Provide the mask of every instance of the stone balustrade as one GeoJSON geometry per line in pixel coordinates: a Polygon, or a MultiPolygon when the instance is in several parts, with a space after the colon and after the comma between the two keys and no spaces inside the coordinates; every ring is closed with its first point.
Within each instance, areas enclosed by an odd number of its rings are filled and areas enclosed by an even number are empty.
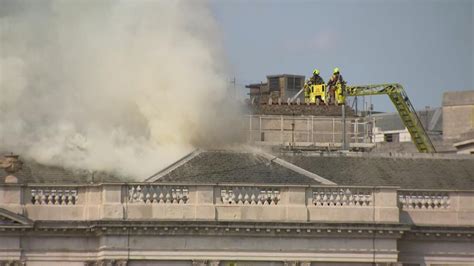
{"type": "Polygon", "coordinates": [[[24,215],[31,220],[121,220],[125,219],[140,220],[172,220],[195,221],[199,220],[216,221],[309,222],[401,223],[412,224],[457,225],[474,226],[474,191],[443,191],[405,190],[394,187],[363,187],[329,186],[207,184],[159,184],[145,183],[123,184],[111,184],[68,185],[0,184],[0,208],[24,215]]]}
{"type": "Polygon", "coordinates": [[[422,225],[453,225],[474,226],[474,191],[441,191],[419,190],[398,190],[398,202],[400,210],[400,222],[422,225]]]}
{"type": "Polygon", "coordinates": [[[312,203],[316,206],[326,207],[349,206],[357,207],[368,206],[373,206],[373,192],[371,189],[342,187],[334,187],[328,188],[321,187],[313,189],[313,196],[312,203]]]}
{"type": "Polygon", "coordinates": [[[68,189],[68,188],[63,189],[61,188],[49,188],[39,187],[37,188],[31,188],[29,192],[31,196],[29,201],[34,205],[75,205],[78,199],[77,188],[72,188],[68,189]]]}
{"type": "Polygon", "coordinates": [[[411,210],[416,209],[428,209],[433,210],[442,209],[446,209],[450,208],[450,197],[448,192],[436,191],[401,191],[399,194],[399,201],[401,208],[405,210],[407,209],[411,210]]]}
{"type": "Polygon", "coordinates": [[[227,187],[221,189],[221,203],[226,204],[251,205],[277,205],[280,200],[280,190],[277,188],[250,187],[227,187]]]}
{"type": "Polygon", "coordinates": [[[131,203],[159,204],[187,204],[189,200],[189,191],[187,187],[179,186],[172,186],[150,185],[142,184],[144,185],[133,185],[129,186],[128,191],[128,202],[131,203]]]}

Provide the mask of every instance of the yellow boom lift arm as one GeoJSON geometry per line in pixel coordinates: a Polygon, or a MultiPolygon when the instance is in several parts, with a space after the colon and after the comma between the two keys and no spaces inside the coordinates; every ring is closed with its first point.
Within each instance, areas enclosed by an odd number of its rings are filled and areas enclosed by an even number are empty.
{"type": "Polygon", "coordinates": [[[400,84],[394,83],[392,84],[381,84],[357,86],[346,86],[346,96],[359,96],[382,95],[388,95],[398,112],[403,123],[408,130],[415,145],[420,153],[435,153],[436,151],[416,112],[409,99],[403,87],[400,84]]]}

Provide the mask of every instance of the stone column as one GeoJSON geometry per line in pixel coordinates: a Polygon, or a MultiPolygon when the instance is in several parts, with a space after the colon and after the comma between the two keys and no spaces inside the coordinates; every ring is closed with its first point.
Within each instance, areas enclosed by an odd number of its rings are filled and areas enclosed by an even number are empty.
{"type": "Polygon", "coordinates": [[[115,266],[126,266],[128,265],[128,261],[126,260],[119,260],[117,261],[115,266]]]}
{"type": "Polygon", "coordinates": [[[120,184],[102,184],[101,211],[101,219],[113,219],[120,220],[124,218],[124,206],[122,203],[122,192],[123,186],[120,184]]]}
{"type": "Polygon", "coordinates": [[[288,221],[301,221],[306,222],[308,219],[308,215],[306,203],[306,187],[287,187],[282,195],[282,204],[286,204],[287,218],[288,221]]]}
{"type": "Polygon", "coordinates": [[[22,198],[22,187],[18,184],[5,184],[1,186],[0,187],[0,208],[3,208],[9,211],[16,213],[23,213],[22,198]]]}
{"type": "Polygon", "coordinates": [[[207,266],[207,261],[203,260],[193,260],[192,262],[192,266],[207,266]]]}
{"type": "Polygon", "coordinates": [[[375,218],[376,222],[383,222],[398,223],[400,215],[399,213],[397,191],[397,187],[378,187],[374,189],[375,218]]]}
{"type": "Polygon", "coordinates": [[[301,261],[285,261],[284,264],[284,266],[311,266],[311,262],[301,261]]]}
{"type": "Polygon", "coordinates": [[[0,266],[25,266],[26,264],[26,262],[21,261],[17,260],[19,261],[0,261],[0,266]]]}
{"type": "Polygon", "coordinates": [[[456,210],[457,214],[457,225],[463,225],[474,226],[474,193],[470,192],[458,192],[450,192],[449,195],[451,197],[451,201],[452,207],[456,210]]]}
{"type": "Polygon", "coordinates": [[[216,214],[214,202],[215,195],[214,194],[214,186],[194,186],[192,192],[195,195],[191,195],[190,203],[195,206],[195,220],[216,220],[216,214]]]}
{"type": "Polygon", "coordinates": [[[127,266],[128,262],[127,260],[98,260],[96,261],[90,261],[84,262],[84,266],[127,266]]]}

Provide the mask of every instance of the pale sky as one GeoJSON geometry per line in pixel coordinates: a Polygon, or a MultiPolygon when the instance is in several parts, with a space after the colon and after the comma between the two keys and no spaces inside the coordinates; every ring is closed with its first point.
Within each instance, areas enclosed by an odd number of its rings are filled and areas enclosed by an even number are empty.
{"type": "MultiPolygon", "coordinates": [[[[318,68],[326,82],[335,66],[339,67],[348,84],[355,85],[398,82],[404,86],[412,102],[417,109],[440,106],[443,92],[457,90],[474,90],[474,19],[474,1],[469,0],[419,1],[357,0],[334,1],[268,0],[246,1],[242,0],[222,1],[211,1],[211,7],[220,26],[230,67],[230,73],[235,75],[238,86],[242,91],[245,84],[264,81],[267,74],[303,74],[308,77],[314,68],[318,68]]],[[[376,110],[395,111],[387,97],[378,96],[373,98],[376,110]]]]}

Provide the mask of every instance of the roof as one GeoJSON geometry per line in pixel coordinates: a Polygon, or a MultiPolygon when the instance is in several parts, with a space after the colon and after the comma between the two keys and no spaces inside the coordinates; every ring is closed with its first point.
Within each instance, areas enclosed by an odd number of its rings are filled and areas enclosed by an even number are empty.
{"type": "Polygon", "coordinates": [[[282,77],[297,77],[302,78],[306,77],[304,75],[292,74],[275,74],[273,75],[267,75],[267,78],[282,77]]]}
{"type": "MultiPolygon", "coordinates": [[[[93,182],[97,183],[108,182],[122,182],[126,179],[101,172],[95,172],[87,170],[75,170],[41,164],[30,160],[23,160],[23,165],[21,170],[14,174],[22,183],[46,183],[50,184],[59,183],[69,183],[67,184],[76,183],[88,183],[93,182]]],[[[7,174],[4,170],[0,169],[0,183],[3,183],[7,174]]]]}
{"type": "Polygon", "coordinates": [[[9,227],[32,227],[33,225],[33,221],[24,216],[18,214],[2,208],[0,208],[0,227],[4,227],[2,228],[9,227]]]}
{"type": "Polygon", "coordinates": [[[471,129],[461,134],[459,138],[459,141],[464,141],[473,140],[474,138],[474,129],[471,129]]]}
{"type": "Polygon", "coordinates": [[[246,85],[245,84],[245,88],[252,88],[259,89],[263,86],[267,85],[267,83],[262,82],[260,83],[254,83],[246,85]]]}
{"type": "MultiPolygon", "coordinates": [[[[454,155],[415,155],[389,156],[382,154],[308,154],[285,154],[277,156],[267,153],[245,149],[246,150],[228,150],[194,151],[151,177],[146,181],[157,182],[188,183],[240,183],[263,184],[315,185],[332,184],[352,186],[398,186],[405,189],[449,189],[474,190],[474,157],[454,155]]],[[[124,178],[104,173],[85,170],[70,170],[58,167],[48,166],[31,161],[25,161],[21,170],[15,174],[23,183],[74,184],[113,182],[124,182],[131,181],[124,178]]],[[[4,182],[5,172],[0,169],[0,182],[4,182]]]]}
{"type": "MultiPolygon", "coordinates": [[[[430,132],[442,132],[442,108],[434,108],[432,109],[417,111],[418,116],[425,129],[430,132]]],[[[405,127],[398,113],[382,113],[373,115],[376,121],[374,125],[384,131],[399,130],[404,130],[405,127]]]]}
{"type": "Polygon", "coordinates": [[[311,172],[315,173],[340,185],[361,186],[399,186],[406,189],[474,189],[474,158],[470,159],[460,159],[436,157],[432,158],[426,158],[414,156],[410,157],[366,156],[349,156],[339,155],[335,156],[307,155],[286,155],[281,158],[311,172]]]}
{"type": "Polygon", "coordinates": [[[148,179],[150,181],[162,182],[213,183],[254,183],[277,184],[322,184],[309,175],[300,173],[275,161],[276,157],[269,158],[261,154],[248,151],[229,151],[216,150],[212,151],[204,151],[192,154],[192,158],[187,157],[182,159],[183,164],[173,164],[173,169],[166,169],[160,172],[148,179]]]}

